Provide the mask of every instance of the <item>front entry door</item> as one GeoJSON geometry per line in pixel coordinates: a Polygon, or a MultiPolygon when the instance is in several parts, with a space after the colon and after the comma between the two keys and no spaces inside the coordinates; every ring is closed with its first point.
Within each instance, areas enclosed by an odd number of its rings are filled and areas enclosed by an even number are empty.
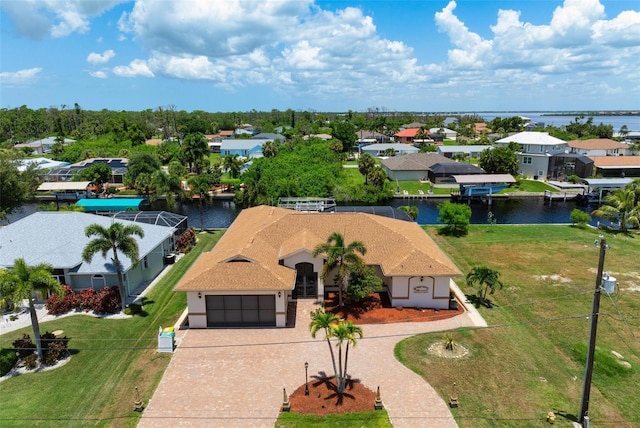
{"type": "Polygon", "coordinates": [[[295,264],[296,272],[296,283],[294,293],[294,298],[317,298],[317,273],[313,271],[313,264],[305,262],[295,264]]]}

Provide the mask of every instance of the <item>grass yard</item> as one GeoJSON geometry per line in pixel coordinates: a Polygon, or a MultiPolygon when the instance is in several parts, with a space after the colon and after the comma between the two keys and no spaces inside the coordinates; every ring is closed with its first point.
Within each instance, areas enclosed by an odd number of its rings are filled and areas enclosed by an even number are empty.
{"type": "Polygon", "coordinates": [[[324,427],[357,428],[365,427],[370,428],[388,428],[392,427],[388,417],[388,413],[384,410],[363,412],[347,414],[322,416],[297,414],[285,412],[281,413],[275,424],[276,427],[289,428],[324,427]]]}
{"type": "MultiPolygon", "coordinates": [[[[460,427],[507,427],[544,426],[547,412],[556,411],[556,426],[570,426],[579,413],[589,329],[589,322],[599,251],[593,244],[598,238],[599,231],[566,226],[471,226],[469,235],[461,238],[439,236],[436,228],[426,228],[428,232],[466,275],[474,265],[483,264],[500,272],[505,287],[489,297],[495,305],[492,309],[478,308],[491,327],[484,329],[453,332],[455,341],[470,350],[469,356],[454,360],[433,356],[426,352],[429,345],[441,339],[441,334],[419,335],[400,342],[395,353],[401,361],[426,379],[448,401],[454,381],[458,387],[460,406],[452,410],[460,427]]],[[[589,415],[594,426],[640,427],[640,402],[637,398],[640,370],[640,277],[639,268],[640,234],[631,236],[605,235],[610,248],[606,253],[605,270],[618,279],[619,291],[612,296],[602,295],[597,340],[598,348],[592,384],[589,415]],[[611,353],[612,349],[619,352],[632,368],[623,367],[611,353]]],[[[462,279],[457,282],[467,295],[475,295],[477,290],[466,287],[462,279]]]]}
{"type": "Polygon", "coordinates": [[[524,192],[538,192],[542,193],[547,190],[552,191],[558,191],[557,189],[541,181],[535,180],[520,180],[520,184],[516,186],[504,189],[501,193],[524,192]]]}
{"type": "MultiPolygon", "coordinates": [[[[185,293],[173,293],[173,287],[200,254],[211,249],[222,235],[222,231],[198,234],[199,243],[192,251],[179,260],[151,291],[147,296],[142,314],[128,319],[110,320],[80,315],[67,317],[40,324],[41,332],[61,330],[70,338],[71,360],[65,365],[50,371],[21,375],[0,382],[0,394],[2,401],[0,408],[0,426],[5,427],[21,427],[35,425],[49,427],[84,427],[88,426],[131,427],[137,424],[140,414],[132,410],[137,386],[144,403],[148,402],[163,374],[172,354],[157,353],[157,328],[173,325],[186,306],[185,293]]],[[[0,336],[0,348],[10,348],[12,342],[24,332],[33,335],[30,327],[0,336]]]]}

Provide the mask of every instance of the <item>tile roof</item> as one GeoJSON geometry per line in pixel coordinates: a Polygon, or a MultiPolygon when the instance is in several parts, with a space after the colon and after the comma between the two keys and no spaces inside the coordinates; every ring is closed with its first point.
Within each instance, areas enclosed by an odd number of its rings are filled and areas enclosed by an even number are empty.
{"type": "Polygon", "coordinates": [[[593,160],[596,167],[633,167],[640,168],[640,156],[589,156],[589,158],[593,160]]]}
{"type": "Polygon", "coordinates": [[[213,250],[200,256],[176,287],[175,291],[240,290],[275,290],[290,289],[294,287],[296,273],[294,269],[279,265],[279,260],[301,251],[310,253],[334,231],[342,233],[346,242],[361,240],[367,248],[367,253],[363,258],[368,265],[379,265],[385,276],[449,276],[462,274],[459,270],[434,242],[416,223],[363,213],[307,213],[267,206],[260,206],[243,210],[213,250]]]}
{"type": "MultiPolygon", "coordinates": [[[[395,137],[415,137],[418,132],[419,132],[420,128],[408,128],[410,129],[405,129],[394,134],[395,137]]],[[[428,130],[425,130],[425,133],[428,134],[428,130]]]]}
{"type": "Polygon", "coordinates": [[[586,140],[573,140],[568,143],[570,147],[575,148],[586,150],[602,150],[623,149],[627,149],[630,147],[626,144],[609,139],[590,139],[586,140]]]}
{"type": "Polygon", "coordinates": [[[425,171],[433,165],[437,163],[446,163],[451,162],[451,159],[436,153],[430,152],[432,153],[421,153],[409,154],[402,156],[391,157],[381,161],[382,165],[392,171],[425,171]]]}

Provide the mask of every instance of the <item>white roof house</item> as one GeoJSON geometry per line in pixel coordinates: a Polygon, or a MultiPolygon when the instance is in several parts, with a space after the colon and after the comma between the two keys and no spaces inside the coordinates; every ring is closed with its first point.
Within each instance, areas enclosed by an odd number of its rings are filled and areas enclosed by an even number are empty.
{"type": "Polygon", "coordinates": [[[557,138],[550,135],[546,132],[531,132],[527,131],[514,134],[496,141],[495,146],[506,146],[510,143],[514,142],[520,145],[521,151],[518,153],[520,174],[537,178],[548,178],[551,170],[550,165],[550,160],[553,155],[564,152],[569,150],[568,142],[557,138]]]}
{"type": "Polygon", "coordinates": [[[46,169],[51,169],[64,166],[69,165],[69,162],[65,162],[55,161],[51,159],[40,157],[36,158],[31,158],[19,160],[18,171],[24,171],[30,166],[34,165],[35,169],[41,170],[46,169]]]}

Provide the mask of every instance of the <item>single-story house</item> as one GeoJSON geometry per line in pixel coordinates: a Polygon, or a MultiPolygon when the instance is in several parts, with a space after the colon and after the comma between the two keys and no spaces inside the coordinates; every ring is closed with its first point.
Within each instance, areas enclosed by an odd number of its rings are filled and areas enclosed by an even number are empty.
{"type": "Polygon", "coordinates": [[[237,155],[242,158],[248,159],[249,158],[257,158],[262,157],[262,146],[265,142],[271,140],[241,139],[225,139],[221,141],[220,151],[222,156],[231,155],[237,155]]]}
{"type": "Polygon", "coordinates": [[[112,169],[112,176],[108,183],[117,184],[122,184],[124,181],[124,177],[127,171],[127,167],[129,160],[125,158],[91,158],[80,162],[50,170],[46,177],[46,181],[72,181],[75,175],[81,171],[97,163],[105,163],[112,169]]]}
{"type": "Polygon", "coordinates": [[[324,243],[331,233],[338,231],[344,236],[346,242],[361,240],[367,248],[363,261],[383,280],[383,291],[387,292],[393,306],[448,309],[450,300],[450,279],[462,273],[417,223],[364,213],[308,213],[268,206],[259,206],[243,210],[211,252],[202,254],[173,290],[187,293],[188,320],[190,328],[253,326],[286,327],[288,303],[300,298],[324,299],[325,292],[337,290],[332,271],[325,282],[319,275],[326,260],[320,255],[313,257],[313,250],[319,244],[324,243]]]}
{"type": "Polygon", "coordinates": [[[554,178],[551,173],[551,157],[554,153],[558,154],[570,150],[567,142],[552,136],[545,132],[531,132],[525,131],[508,136],[495,142],[495,146],[507,146],[512,142],[520,145],[521,149],[518,153],[519,165],[519,173],[530,177],[539,178],[554,178]]]}
{"type": "Polygon", "coordinates": [[[429,131],[432,134],[438,134],[442,135],[445,139],[451,139],[455,140],[457,137],[457,132],[453,130],[446,128],[430,128],[429,131]]]}
{"type": "Polygon", "coordinates": [[[0,254],[0,268],[11,268],[16,258],[24,258],[28,265],[47,263],[54,267],[53,274],[60,283],[69,285],[73,290],[81,290],[91,288],[98,290],[104,287],[117,285],[117,278],[111,252],[105,258],[99,253],[94,256],[91,263],[83,262],[82,257],[83,249],[92,238],[85,237],[85,229],[88,225],[96,223],[108,228],[115,221],[125,224],[136,224],[144,230],[144,238],[135,237],[139,248],[139,258],[137,266],[123,254],[118,255],[123,268],[125,289],[128,296],[141,292],[163,269],[165,257],[174,250],[173,234],[175,229],[171,227],[133,222],[80,212],[37,212],[0,229],[0,240],[2,247],[0,254]]]}
{"type": "Polygon", "coordinates": [[[386,151],[393,149],[396,156],[401,156],[409,154],[418,153],[419,149],[411,145],[406,144],[402,143],[387,143],[385,144],[371,144],[363,146],[359,149],[363,153],[367,153],[375,157],[381,157],[390,156],[386,151]]]}
{"type": "Polygon", "coordinates": [[[32,167],[40,171],[47,172],[44,170],[48,170],[69,165],[69,162],[65,162],[57,161],[50,159],[42,157],[23,159],[18,161],[18,171],[24,171],[28,169],[26,168],[32,167]]]}
{"type": "Polygon", "coordinates": [[[599,139],[577,140],[569,141],[568,144],[572,153],[578,153],[587,156],[609,156],[630,155],[629,145],[609,139],[603,138],[597,138],[599,139]]]}
{"type": "Polygon", "coordinates": [[[482,151],[493,148],[493,146],[487,145],[463,145],[447,146],[441,145],[437,147],[437,151],[435,152],[448,158],[452,158],[457,155],[462,155],[473,158],[478,158],[482,152],[482,151]]]}
{"type": "MultiPolygon", "coordinates": [[[[51,148],[56,142],[57,137],[52,136],[43,139],[32,141],[27,143],[23,143],[15,144],[13,148],[19,149],[24,148],[28,148],[32,149],[34,153],[38,154],[42,154],[51,153],[51,148]]],[[[70,144],[76,141],[74,140],[65,138],[62,141],[63,144],[70,144]]]]}
{"type": "Polygon", "coordinates": [[[640,156],[589,156],[594,161],[595,175],[600,175],[603,177],[640,177],[640,156]]]}
{"type": "Polygon", "coordinates": [[[446,162],[440,163],[440,162],[431,166],[428,170],[428,177],[430,182],[435,184],[444,183],[453,183],[455,182],[453,178],[454,175],[468,175],[485,174],[485,171],[481,168],[475,165],[463,162],[446,162]]]}
{"type": "Polygon", "coordinates": [[[357,132],[357,143],[370,144],[383,143],[387,143],[391,141],[390,137],[384,134],[378,132],[367,130],[361,130],[357,132]]]}
{"type": "Polygon", "coordinates": [[[391,181],[409,181],[426,180],[428,176],[428,171],[435,163],[450,163],[450,159],[436,153],[421,153],[409,154],[402,156],[392,157],[381,161],[381,166],[391,181]]]}
{"type": "Polygon", "coordinates": [[[304,141],[311,139],[319,139],[324,141],[328,141],[332,139],[333,137],[329,134],[319,133],[321,134],[315,134],[305,135],[302,137],[304,141]]]}

